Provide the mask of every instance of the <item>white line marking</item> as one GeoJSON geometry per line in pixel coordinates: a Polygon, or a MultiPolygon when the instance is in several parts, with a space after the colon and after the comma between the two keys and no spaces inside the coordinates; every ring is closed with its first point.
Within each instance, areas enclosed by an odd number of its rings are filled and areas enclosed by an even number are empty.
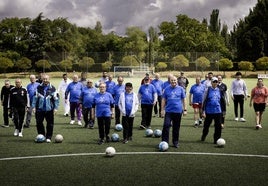
{"type": "MultiPolygon", "coordinates": [[[[166,154],[175,155],[198,155],[217,156],[224,156],[243,157],[249,157],[264,158],[268,158],[268,155],[263,155],[245,154],[236,154],[218,153],[211,153],[193,152],[117,152],[116,155],[147,155],[145,154],[150,155],[154,154],[161,155],[168,155],[166,154]]],[[[16,160],[29,159],[48,158],[62,157],[79,156],[95,156],[100,155],[105,156],[105,153],[79,153],[75,154],[62,154],[50,155],[32,156],[18,157],[0,158],[0,161],[16,160]]]]}

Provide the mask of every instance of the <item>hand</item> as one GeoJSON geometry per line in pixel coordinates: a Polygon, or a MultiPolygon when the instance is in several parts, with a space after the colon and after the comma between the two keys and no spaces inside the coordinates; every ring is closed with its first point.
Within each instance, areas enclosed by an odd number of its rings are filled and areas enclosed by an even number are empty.
{"type": "Polygon", "coordinates": [[[206,118],[206,114],[204,112],[202,115],[202,118],[206,118]]]}
{"type": "Polygon", "coordinates": [[[33,107],[32,112],[35,113],[36,111],[35,107],[34,109],[33,107]]]}
{"type": "Polygon", "coordinates": [[[161,110],[161,116],[163,119],[165,115],[165,111],[163,110],[161,110]]]}
{"type": "Polygon", "coordinates": [[[58,112],[56,111],[58,110],[54,109],[54,115],[58,112]]]}
{"type": "Polygon", "coordinates": [[[114,113],[112,113],[111,116],[112,119],[114,119],[114,113]]]}
{"type": "Polygon", "coordinates": [[[183,116],[186,116],[187,114],[187,110],[184,110],[183,112],[183,116]]]}

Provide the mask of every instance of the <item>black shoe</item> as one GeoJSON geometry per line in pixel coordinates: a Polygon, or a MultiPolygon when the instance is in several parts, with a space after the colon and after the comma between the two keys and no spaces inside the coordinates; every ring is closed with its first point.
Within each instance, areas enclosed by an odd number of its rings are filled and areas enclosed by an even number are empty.
{"type": "Polygon", "coordinates": [[[195,128],[198,128],[198,124],[196,122],[194,125],[195,128]]]}
{"type": "Polygon", "coordinates": [[[174,144],[172,145],[176,148],[179,148],[179,145],[178,144],[174,144]]]}
{"type": "Polygon", "coordinates": [[[4,128],[8,128],[9,126],[10,125],[5,125],[5,124],[1,126],[4,128]]]}
{"type": "Polygon", "coordinates": [[[104,142],[103,138],[102,140],[101,138],[98,142],[99,145],[103,144],[104,142]]]}
{"type": "Polygon", "coordinates": [[[94,129],[94,126],[93,125],[89,125],[89,129],[94,129]]]}
{"type": "Polygon", "coordinates": [[[123,141],[124,144],[128,143],[128,141],[129,140],[125,139],[123,141]]]}
{"type": "Polygon", "coordinates": [[[27,125],[24,125],[24,128],[29,128],[31,126],[27,125]]]}
{"type": "Polygon", "coordinates": [[[106,142],[109,143],[110,141],[110,137],[108,136],[106,136],[106,142]]]}

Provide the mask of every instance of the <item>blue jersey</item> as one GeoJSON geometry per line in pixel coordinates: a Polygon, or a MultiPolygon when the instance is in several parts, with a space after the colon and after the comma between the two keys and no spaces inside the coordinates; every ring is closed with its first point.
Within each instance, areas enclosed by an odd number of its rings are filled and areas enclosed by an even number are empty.
{"type": "Polygon", "coordinates": [[[153,104],[154,102],[154,94],[156,94],[157,93],[155,87],[151,84],[145,84],[141,85],[138,92],[141,96],[141,104],[153,104]]]}
{"type": "Polygon", "coordinates": [[[165,81],[162,86],[162,90],[163,90],[169,86],[170,86],[170,82],[169,81],[165,81]]]}
{"type": "Polygon", "coordinates": [[[94,98],[92,107],[93,105],[94,109],[96,106],[96,116],[99,117],[111,117],[111,107],[114,107],[114,100],[111,94],[107,92],[103,93],[97,93],[94,98]]]}
{"type": "Polygon", "coordinates": [[[92,87],[91,88],[86,86],[86,87],[83,88],[81,95],[81,101],[84,108],[92,108],[92,104],[95,96],[97,93],[97,92],[96,88],[92,87]]]}
{"type": "Polygon", "coordinates": [[[114,88],[113,90],[113,94],[115,102],[115,105],[118,105],[120,94],[125,91],[125,85],[122,84],[122,85],[117,84],[114,88]]]}
{"type": "Polygon", "coordinates": [[[107,81],[105,82],[106,84],[106,92],[108,92],[112,94],[113,96],[114,92],[114,88],[116,85],[117,84],[113,81],[107,81]]]}
{"type": "Polygon", "coordinates": [[[166,101],[165,111],[169,113],[182,113],[183,111],[182,104],[182,100],[185,99],[185,90],[180,86],[176,85],[175,87],[169,86],[165,89],[162,96],[166,101]]]}
{"type": "Polygon", "coordinates": [[[192,103],[197,103],[202,104],[204,93],[206,89],[205,85],[204,85],[200,83],[201,84],[196,84],[192,86],[190,90],[190,94],[192,94],[192,103]]]}
{"type": "Polygon", "coordinates": [[[84,87],[84,85],[80,82],[71,82],[67,87],[65,93],[65,99],[67,99],[68,95],[69,94],[70,94],[69,99],[70,102],[79,102],[82,91],[84,87]]]}
{"type": "Polygon", "coordinates": [[[41,84],[37,82],[32,82],[34,83],[29,83],[26,88],[27,90],[28,95],[29,93],[30,106],[32,103],[32,101],[34,96],[36,92],[37,87],[41,84]]]}
{"type": "Polygon", "coordinates": [[[160,96],[162,95],[162,91],[163,81],[158,79],[154,79],[151,83],[153,85],[154,85],[157,92],[157,95],[160,96]]]}
{"type": "Polygon", "coordinates": [[[132,110],[133,102],[133,95],[135,94],[131,93],[125,93],[125,104],[126,116],[130,116],[132,110]]]}
{"type": "Polygon", "coordinates": [[[214,88],[210,87],[207,90],[207,92],[204,98],[204,102],[203,104],[204,110],[206,114],[217,114],[222,112],[221,107],[221,100],[222,98],[220,89],[218,87],[214,88]]]}

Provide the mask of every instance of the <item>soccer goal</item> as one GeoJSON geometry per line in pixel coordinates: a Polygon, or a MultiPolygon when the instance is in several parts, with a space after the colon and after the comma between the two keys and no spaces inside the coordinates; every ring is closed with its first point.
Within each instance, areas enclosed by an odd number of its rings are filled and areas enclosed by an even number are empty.
{"type": "Polygon", "coordinates": [[[262,79],[267,78],[268,78],[268,74],[258,74],[258,78],[264,78],[262,79]]]}
{"type": "Polygon", "coordinates": [[[139,66],[115,66],[114,69],[114,77],[122,76],[125,77],[130,77],[142,75],[143,77],[145,73],[150,73],[150,70],[148,66],[146,65],[141,65],[139,66]]]}

